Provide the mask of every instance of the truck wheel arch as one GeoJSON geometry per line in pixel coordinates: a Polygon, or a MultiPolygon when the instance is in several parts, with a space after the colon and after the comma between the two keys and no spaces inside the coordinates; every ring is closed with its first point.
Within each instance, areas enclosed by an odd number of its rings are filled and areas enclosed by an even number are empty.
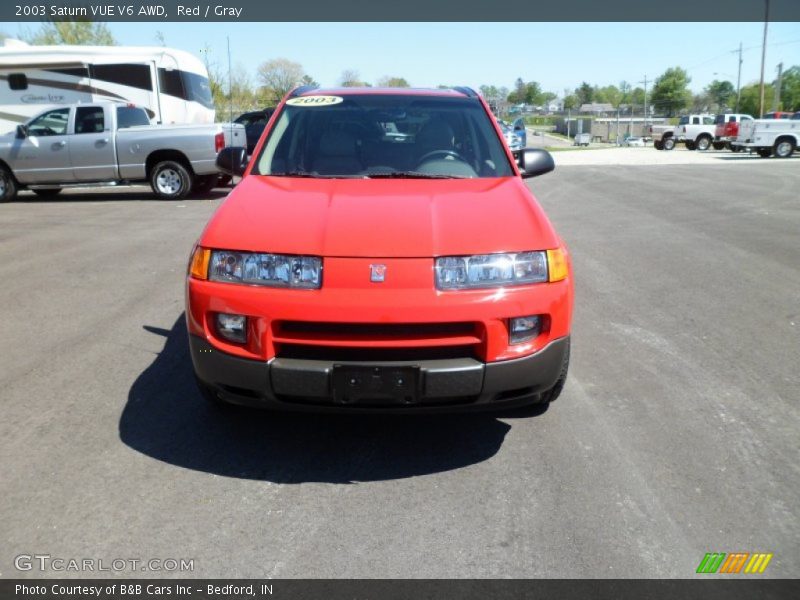
{"type": "Polygon", "coordinates": [[[150,179],[152,169],[158,163],[166,161],[174,161],[180,164],[194,177],[194,172],[190,162],[186,156],[181,152],[177,150],[165,149],[167,150],[157,150],[148,155],[145,164],[145,169],[146,177],[150,179]]]}

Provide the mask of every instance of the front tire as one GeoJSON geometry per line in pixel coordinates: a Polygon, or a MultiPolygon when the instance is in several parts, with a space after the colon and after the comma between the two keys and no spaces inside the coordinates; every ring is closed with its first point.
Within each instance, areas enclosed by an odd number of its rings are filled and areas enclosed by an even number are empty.
{"type": "Polygon", "coordinates": [[[659,140],[658,141],[654,141],[654,147],[658,150],[664,150],[664,145],[663,141],[659,140]]]}
{"type": "Polygon", "coordinates": [[[778,158],[787,158],[791,157],[795,149],[795,143],[790,139],[784,138],[777,140],[773,148],[773,154],[778,158]]]}
{"type": "Polygon", "coordinates": [[[570,358],[570,340],[568,339],[560,373],[558,378],[554,386],[541,394],[537,403],[535,404],[545,405],[555,401],[560,395],[566,382],[570,358]]]}
{"type": "Polygon", "coordinates": [[[181,164],[175,161],[163,161],[156,164],[151,171],[149,177],[152,190],[159,199],[169,200],[182,199],[188,195],[192,188],[193,182],[193,178],[189,171],[181,164]]]}
{"type": "Polygon", "coordinates": [[[3,166],[0,166],[0,202],[10,202],[14,200],[18,191],[17,184],[13,176],[8,169],[3,166]]]}

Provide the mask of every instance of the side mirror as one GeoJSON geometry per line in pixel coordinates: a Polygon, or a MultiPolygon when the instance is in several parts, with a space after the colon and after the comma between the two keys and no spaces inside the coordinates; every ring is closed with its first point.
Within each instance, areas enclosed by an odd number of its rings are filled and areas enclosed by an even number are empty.
{"type": "Polygon", "coordinates": [[[218,170],[226,174],[234,176],[240,176],[244,174],[248,163],[246,147],[225,147],[218,153],[216,161],[216,166],[218,170]]]}
{"type": "Polygon", "coordinates": [[[525,149],[520,151],[517,158],[522,178],[529,178],[544,174],[553,171],[555,167],[555,163],[551,154],[545,150],[541,149],[525,149]]]}
{"type": "Polygon", "coordinates": [[[16,138],[19,139],[24,139],[28,137],[28,130],[26,125],[21,124],[16,126],[16,138]]]}

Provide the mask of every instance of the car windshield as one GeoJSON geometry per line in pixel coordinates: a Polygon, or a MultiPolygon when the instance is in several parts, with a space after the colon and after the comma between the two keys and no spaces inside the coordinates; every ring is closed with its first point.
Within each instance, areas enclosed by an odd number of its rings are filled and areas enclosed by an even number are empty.
{"type": "Polygon", "coordinates": [[[254,174],[296,177],[350,177],[465,178],[512,176],[513,171],[502,143],[481,103],[475,98],[441,96],[357,93],[338,96],[303,96],[289,100],[282,110],[255,164],[254,174]]]}

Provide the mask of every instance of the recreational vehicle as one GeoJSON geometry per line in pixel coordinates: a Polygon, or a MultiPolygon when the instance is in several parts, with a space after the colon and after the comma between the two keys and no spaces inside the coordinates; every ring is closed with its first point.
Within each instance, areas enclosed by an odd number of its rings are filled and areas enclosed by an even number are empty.
{"type": "Polygon", "coordinates": [[[129,102],[145,108],[154,124],[213,123],[215,114],[206,68],[202,61],[187,52],[164,47],[86,46],[32,46],[20,41],[7,39],[0,49],[0,133],[11,131],[47,106],[104,101],[129,102]]]}

